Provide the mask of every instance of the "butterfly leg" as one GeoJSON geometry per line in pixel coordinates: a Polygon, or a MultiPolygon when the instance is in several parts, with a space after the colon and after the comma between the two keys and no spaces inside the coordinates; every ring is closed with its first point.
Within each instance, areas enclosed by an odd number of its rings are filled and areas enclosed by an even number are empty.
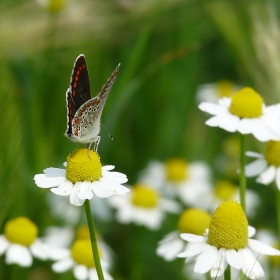
{"type": "Polygon", "coordinates": [[[100,136],[97,136],[96,141],[94,143],[94,151],[97,152],[98,148],[101,138],[100,136]]]}

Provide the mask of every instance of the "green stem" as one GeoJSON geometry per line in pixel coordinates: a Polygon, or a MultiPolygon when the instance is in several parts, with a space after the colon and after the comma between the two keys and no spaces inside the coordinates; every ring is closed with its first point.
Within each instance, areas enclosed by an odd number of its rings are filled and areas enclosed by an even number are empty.
{"type": "Polygon", "coordinates": [[[280,241],[280,192],[277,187],[276,185],[276,203],[277,219],[278,233],[279,243],[280,241]]]}
{"type": "Polygon", "coordinates": [[[246,186],[245,167],[245,135],[241,134],[240,135],[240,199],[241,205],[245,213],[246,213],[246,203],[245,198],[246,190],[246,186]]]}
{"type": "Polygon", "coordinates": [[[88,224],[89,229],[93,255],[98,277],[99,280],[104,280],[104,278],[100,261],[98,250],[97,242],[96,237],[94,231],[93,218],[92,220],[90,205],[89,200],[85,200],[85,207],[88,224]]]}
{"type": "Polygon", "coordinates": [[[224,280],[230,280],[231,278],[231,272],[230,265],[228,265],[227,268],[224,273],[224,280]]]}

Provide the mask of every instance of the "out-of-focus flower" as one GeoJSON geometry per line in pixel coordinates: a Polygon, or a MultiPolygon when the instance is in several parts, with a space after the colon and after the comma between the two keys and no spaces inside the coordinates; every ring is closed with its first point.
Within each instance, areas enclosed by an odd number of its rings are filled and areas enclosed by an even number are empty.
{"type": "MultiPolygon", "coordinates": [[[[96,280],[98,279],[95,268],[91,248],[89,230],[87,226],[79,226],[76,231],[72,228],[52,227],[47,230],[44,240],[48,245],[50,259],[56,261],[51,268],[56,272],[61,273],[73,268],[75,278],[80,279],[85,279],[96,280]]],[[[105,279],[113,279],[108,272],[112,265],[113,255],[113,251],[102,239],[99,233],[95,232],[96,237],[101,258],[101,263],[105,279]]]]}
{"type": "MultiPolygon", "coordinates": [[[[230,200],[239,201],[240,197],[239,189],[238,186],[227,180],[221,180],[216,183],[212,192],[209,197],[209,201],[208,205],[210,210],[213,211],[217,208],[219,204],[225,201],[230,200]]],[[[256,192],[252,191],[254,190],[247,189],[246,192],[245,196],[246,202],[246,213],[249,217],[253,217],[256,213],[256,209],[259,205],[260,203],[260,199],[256,192]]]]}
{"type": "Polygon", "coordinates": [[[280,109],[279,104],[270,106],[265,105],[260,95],[251,88],[246,87],[233,94],[231,98],[226,98],[226,97],[219,99],[218,104],[203,102],[198,106],[200,110],[210,113],[213,117],[206,121],[206,124],[213,127],[219,127],[229,132],[238,132],[242,134],[252,134],[260,141],[265,142],[271,140],[280,140],[280,125],[279,127],[280,109]]]}
{"type": "Polygon", "coordinates": [[[198,235],[202,235],[209,226],[211,217],[206,211],[200,209],[194,208],[189,208],[182,213],[179,218],[177,227],[178,229],[167,234],[159,243],[156,251],[157,255],[161,256],[164,260],[168,261],[172,261],[176,258],[178,253],[185,249],[187,243],[181,239],[180,236],[181,233],[190,233],[198,235]]]}
{"type": "Polygon", "coordinates": [[[48,259],[48,248],[38,237],[38,229],[36,225],[26,217],[18,217],[7,222],[4,228],[4,234],[0,236],[0,255],[6,254],[5,260],[7,264],[17,264],[23,267],[31,267],[33,260],[33,256],[39,259],[44,260],[48,259]]]}
{"type": "Polygon", "coordinates": [[[253,177],[258,175],[257,182],[267,185],[275,181],[278,188],[280,191],[280,141],[270,141],[266,143],[265,150],[264,154],[261,154],[253,152],[247,152],[246,155],[258,159],[253,162],[245,166],[245,174],[249,177],[253,177]]]}
{"type": "MultiPolygon", "coordinates": [[[[83,280],[87,279],[92,280],[98,280],[97,272],[95,266],[91,248],[91,243],[90,239],[77,239],[73,244],[65,257],[55,262],[52,266],[53,271],[58,273],[62,273],[71,269],[73,269],[74,276],[76,279],[83,280]]],[[[99,247],[100,260],[105,280],[113,280],[112,276],[108,272],[109,268],[109,264],[102,258],[102,251],[99,247]]]]}
{"type": "Polygon", "coordinates": [[[202,162],[195,162],[188,164],[184,159],[178,158],[171,158],[164,163],[157,161],[151,162],[141,175],[139,181],[143,182],[149,185],[154,186],[165,196],[173,197],[177,195],[186,205],[205,209],[205,204],[204,199],[207,193],[211,192],[210,169],[206,163],[202,162]]]}
{"type": "Polygon", "coordinates": [[[205,102],[209,102],[214,103],[218,102],[219,99],[225,97],[231,97],[233,93],[234,93],[240,89],[240,86],[235,85],[233,82],[226,80],[221,80],[217,82],[210,84],[204,84],[198,87],[197,93],[196,96],[198,103],[205,102]]]}
{"type": "Polygon", "coordinates": [[[180,235],[183,239],[189,242],[189,246],[186,251],[179,254],[178,257],[185,258],[187,262],[196,259],[194,270],[195,272],[203,274],[211,270],[211,277],[219,276],[223,274],[228,264],[235,269],[242,270],[245,275],[250,279],[258,279],[265,274],[258,260],[258,255],[260,254],[280,256],[280,251],[260,241],[248,238],[253,236],[255,232],[254,228],[248,226],[248,221],[240,205],[237,202],[229,201],[221,203],[214,213],[211,219],[209,230],[206,231],[205,236],[201,236],[185,233],[180,235]]]}
{"type": "Polygon", "coordinates": [[[160,193],[155,189],[147,185],[143,184],[136,184],[131,188],[131,192],[125,196],[119,196],[111,197],[108,201],[117,211],[116,215],[117,219],[120,223],[134,223],[138,225],[142,225],[148,227],[149,229],[156,230],[160,228],[166,212],[174,213],[178,213],[181,211],[181,207],[177,202],[161,197],[160,193]]]}
{"type": "Polygon", "coordinates": [[[102,167],[99,156],[97,153],[87,149],[78,149],[67,157],[66,169],[52,168],[48,168],[44,170],[44,174],[37,174],[34,178],[36,185],[42,188],[50,188],[53,193],[64,196],[70,196],[70,203],[76,206],[81,206],[86,199],[91,200],[94,195],[103,198],[109,197],[115,195],[123,195],[130,191],[125,187],[121,185],[127,182],[127,176],[118,172],[110,172],[115,167],[110,165],[102,167]]]}
{"type": "Polygon", "coordinates": [[[51,13],[56,13],[64,9],[66,5],[66,0],[36,0],[40,6],[41,6],[47,10],[51,13]]]}

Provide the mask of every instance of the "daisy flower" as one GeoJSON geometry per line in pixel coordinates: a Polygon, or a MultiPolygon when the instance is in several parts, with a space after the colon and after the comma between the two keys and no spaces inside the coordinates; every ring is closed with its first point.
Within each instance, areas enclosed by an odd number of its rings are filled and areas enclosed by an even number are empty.
{"type": "Polygon", "coordinates": [[[159,240],[158,246],[156,250],[157,255],[162,257],[166,261],[171,261],[175,259],[180,252],[186,248],[186,242],[180,238],[180,233],[190,233],[200,235],[202,235],[209,226],[211,217],[206,211],[196,208],[189,208],[182,212],[179,218],[177,226],[177,230],[169,233],[160,241],[159,240]]]}
{"type": "Polygon", "coordinates": [[[94,195],[103,198],[109,197],[115,195],[123,195],[130,191],[129,189],[121,185],[127,182],[127,178],[125,174],[110,171],[115,167],[110,165],[106,166],[102,166],[100,160],[99,155],[94,151],[86,149],[78,149],[67,157],[66,169],[52,168],[48,168],[44,170],[44,174],[39,174],[35,175],[34,179],[37,186],[43,188],[50,188],[53,193],[64,196],[70,196],[70,203],[76,206],[81,206],[86,199],[91,200],[94,195]]]}
{"type": "Polygon", "coordinates": [[[178,257],[183,258],[187,258],[186,262],[196,259],[194,268],[194,272],[204,274],[211,270],[211,277],[216,277],[223,274],[228,264],[232,267],[238,270],[242,270],[246,277],[250,279],[258,279],[264,276],[264,272],[258,260],[259,254],[280,256],[280,251],[260,241],[249,238],[255,234],[255,229],[248,226],[248,221],[239,203],[231,201],[221,203],[214,213],[211,219],[209,228],[203,236],[186,233],[181,234],[181,238],[189,242],[187,250],[179,254],[178,257]]]}
{"type": "Polygon", "coordinates": [[[44,8],[51,13],[55,13],[60,11],[64,9],[66,5],[66,0],[36,0],[36,1],[40,6],[44,8]]]}
{"type": "Polygon", "coordinates": [[[196,96],[198,102],[210,102],[214,103],[218,102],[219,99],[223,97],[232,97],[230,96],[241,88],[232,82],[227,80],[221,80],[217,82],[209,84],[204,84],[200,86],[199,86],[197,91],[196,96]]]}
{"type": "Polygon", "coordinates": [[[178,158],[171,158],[165,162],[154,161],[150,163],[140,176],[139,181],[152,186],[159,190],[163,195],[171,197],[177,196],[187,205],[205,209],[205,203],[203,199],[206,198],[207,193],[211,192],[210,174],[210,170],[207,164],[200,162],[187,163],[184,159],[178,158]]]}
{"type": "Polygon", "coordinates": [[[251,88],[246,87],[233,94],[231,98],[225,97],[218,100],[218,104],[203,102],[198,106],[200,110],[210,113],[213,117],[206,121],[206,124],[213,127],[219,127],[230,132],[239,132],[242,134],[252,134],[260,141],[265,142],[271,140],[280,140],[280,130],[279,121],[280,115],[279,104],[271,106],[266,106],[263,101],[260,95],[251,88]]]}
{"type": "Polygon", "coordinates": [[[266,143],[265,148],[264,154],[261,154],[253,152],[247,152],[246,155],[257,159],[251,163],[245,166],[245,173],[247,177],[253,177],[258,175],[257,182],[262,184],[267,185],[274,181],[275,181],[278,188],[280,191],[280,141],[270,141],[266,143]]]}
{"type": "Polygon", "coordinates": [[[164,218],[165,212],[176,213],[180,212],[181,209],[180,205],[172,200],[166,199],[160,196],[159,192],[153,188],[147,185],[143,184],[136,184],[131,190],[129,194],[125,196],[119,196],[111,197],[108,201],[117,211],[116,216],[118,221],[125,224],[134,222],[136,224],[145,226],[150,229],[155,230],[159,229],[164,218]]]}
{"type": "Polygon", "coordinates": [[[7,264],[17,264],[23,267],[31,267],[33,260],[33,256],[39,259],[44,260],[48,259],[48,247],[44,244],[38,238],[38,229],[36,225],[26,217],[18,217],[7,222],[4,228],[4,234],[0,236],[0,255],[6,254],[5,260],[7,264]]]}
{"type": "MultiPolygon", "coordinates": [[[[218,206],[221,202],[229,200],[239,201],[240,198],[239,187],[234,184],[230,181],[226,180],[219,180],[221,181],[217,181],[215,185],[213,190],[209,196],[209,201],[208,206],[209,204],[209,210],[214,211],[218,206]]],[[[249,217],[253,217],[255,215],[257,207],[258,207],[260,203],[260,199],[256,192],[252,191],[254,190],[247,189],[245,194],[246,204],[246,212],[249,217]]]]}
{"type": "MultiPolygon", "coordinates": [[[[64,257],[59,260],[52,265],[52,270],[58,273],[62,273],[71,269],[73,269],[74,277],[79,280],[87,280],[85,279],[94,280],[99,280],[96,270],[91,248],[91,243],[90,239],[86,238],[87,239],[77,239],[72,245],[70,250],[68,250],[64,257]]],[[[113,280],[112,276],[110,275],[108,271],[110,267],[109,263],[104,260],[102,253],[103,251],[99,248],[100,260],[103,272],[104,278],[106,280],[113,280]]]]}

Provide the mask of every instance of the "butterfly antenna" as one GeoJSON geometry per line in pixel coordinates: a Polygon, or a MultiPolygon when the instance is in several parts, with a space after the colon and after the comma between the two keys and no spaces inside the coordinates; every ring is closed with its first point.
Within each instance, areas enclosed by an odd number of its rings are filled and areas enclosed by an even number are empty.
{"type": "Polygon", "coordinates": [[[111,140],[113,140],[113,136],[109,133],[108,129],[103,125],[101,124],[102,127],[107,131],[108,135],[109,136],[111,140]]]}

